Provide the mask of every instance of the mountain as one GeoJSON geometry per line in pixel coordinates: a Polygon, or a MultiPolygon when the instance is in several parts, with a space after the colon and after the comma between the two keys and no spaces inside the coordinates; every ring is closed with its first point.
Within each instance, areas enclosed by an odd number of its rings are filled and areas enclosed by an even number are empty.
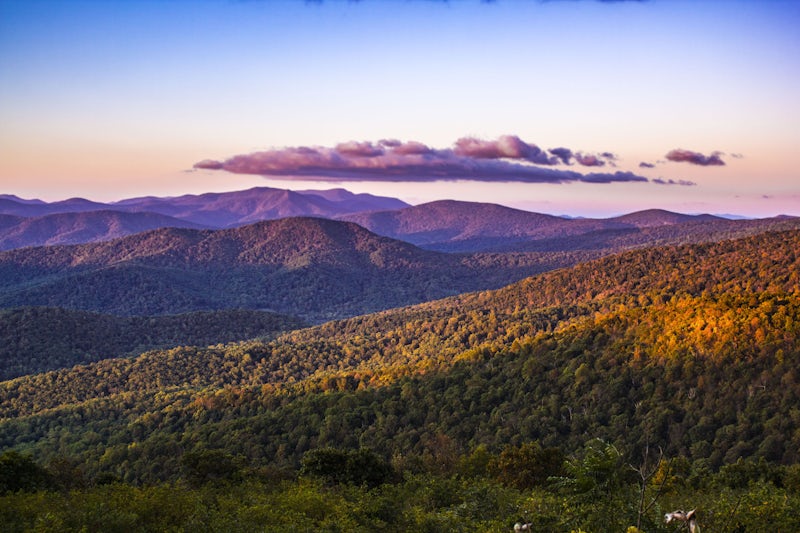
{"type": "Polygon", "coordinates": [[[305,190],[295,191],[301,194],[306,195],[319,196],[331,202],[342,204],[348,206],[344,209],[354,213],[361,212],[401,209],[410,205],[396,198],[378,196],[366,193],[361,193],[355,194],[341,188],[325,190],[305,190]]]}
{"type": "Polygon", "coordinates": [[[759,234],[770,231],[784,231],[800,228],[800,217],[779,217],[760,219],[730,220],[709,215],[688,216],[671,213],[667,216],[652,217],[643,212],[607,220],[608,227],[554,237],[546,237],[533,239],[523,242],[517,242],[498,249],[517,252],[584,252],[605,255],[635,248],[693,243],[716,242],[759,234]]]}
{"type": "Polygon", "coordinates": [[[198,449],[223,450],[257,468],[297,465],[302,454],[311,449],[368,447],[387,457],[404,457],[412,469],[415,460],[462,457],[532,441],[577,454],[589,438],[599,437],[636,457],[645,449],[661,448],[666,455],[709,468],[741,464],[740,458],[793,464],[800,460],[796,443],[800,422],[796,416],[800,329],[800,279],[800,230],[720,242],[635,250],[526,279],[499,290],[470,294],[293,331],[271,340],[203,348],[185,347],[146,353],[134,358],[108,360],[0,383],[0,447],[24,446],[46,460],[68,451],[93,475],[104,472],[140,483],[180,477],[179,454],[198,449]]]}
{"type": "Polygon", "coordinates": [[[81,212],[99,210],[108,208],[107,204],[95,202],[81,198],[73,198],[61,201],[51,203],[47,203],[36,200],[24,200],[12,195],[2,195],[0,198],[0,214],[7,214],[25,217],[30,217],[43,216],[48,214],[72,212],[81,212]]]}
{"type": "Polygon", "coordinates": [[[299,216],[313,216],[331,218],[357,212],[408,207],[406,203],[396,199],[365,194],[355,194],[343,189],[295,191],[262,187],[243,191],[182,196],[173,198],[145,197],[128,199],[106,204],[77,198],[47,204],[39,200],[24,200],[12,195],[0,195],[0,250],[30,246],[92,242],[118,237],[161,227],[224,228],[250,224],[257,221],[299,216]]]}
{"type": "Polygon", "coordinates": [[[525,240],[533,235],[547,235],[560,232],[569,222],[559,217],[528,212],[493,204],[443,200],[395,210],[347,215],[339,218],[354,222],[378,234],[406,241],[425,248],[450,251],[471,251],[494,248],[501,244],[525,240]]]}
{"type": "Polygon", "coordinates": [[[15,217],[6,221],[12,215],[0,215],[0,251],[23,247],[62,244],[73,244],[108,240],[149,230],[165,227],[190,228],[201,229],[201,225],[154,213],[142,212],[131,213],[107,210],[61,213],[29,218],[15,217]]]}
{"type": "Polygon", "coordinates": [[[151,317],[121,317],[55,308],[27,307],[0,311],[0,381],[11,379],[15,377],[83,364],[110,358],[141,354],[147,350],[187,345],[206,345],[273,336],[278,332],[300,328],[304,323],[294,317],[259,311],[231,310],[151,317]]]}
{"type": "Polygon", "coordinates": [[[46,202],[37,199],[27,200],[19,197],[15,195],[7,194],[0,194],[0,202],[5,200],[9,200],[17,203],[28,204],[43,204],[46,202]]]}
{"type": "Polygon", "coordinates": [[[350,192],[344,189],[294,191],[259,187],[243,191],[180,196],[172,198],[144,197],[103,204],[78,198],[48,204],[37,200],[22,200],[12,195],[0,195],[0,249],[50,244],[90,242],[131,234],[156,227],[184,227],[231,228],[259,221],[301,216],[310,216],[354,222],[379,235],[405,241],[429,250],[464,253],[489,252],[576,252],[600,255],[645,246],[711,241],[748,235],[763,231],[800,227],[800,219],[789,217],[753,220],[732,220],[711,215],[688,215],[653,209],[606,219],[568,218],[529,212],[493,204],[446,200],[411,206],[397,199],[350,192]],[[107,221],[109,211],[138,214],[144,220],[113,223],[107,221]],[[48,215],[72,213],[73,223],[69,218],[37,220],[48,215]],[[14,217],[24,217],[37,219],[26,222],[14,217]],[[154,214],[170,218],[157,219],[154,214]]]}
{"type": "Polygon", "coordinates": [[[12,215],[0,214],[0,232],[8,228],[12,228],[18,224],[26,218],[18,216],[12,215]]]}
{"type": "Polygon", "coordinates": [[[407,241],[426,249],[450,252],[519,252],[542,251],[550,252],[593,251],[600,253],[613,253],[636,247],[713,241],[749,235],[762,231],[788,229],[800,227],[800,219],[781,217],[757,220],[730,220],[710,215],[688,215],[653,209],[605,219],[571,219],[522,211],[493,204],[450,201],[439,201],[397,210],[361,213],[339,217],[356,223],[378,234],[407,241]]]}
{"type": "Polygon", "coordinates": [[[706,223],[725,220],[721,217],[707,214],[693,215],[681,214],[659,209],[649,209],[611,218],[608,221],[612,223],[618,223],[627,226],[642,228],[700,222],[706,223]]]}
{"type": "Polygon", "coordinates": [[[129,212],[150,212],[168,216],[210,227],[219,228],[243,225],[257,221],[294,216],[320,216],[329,218],[355,212],[405,207],[409,205],[396,199],[365,194],[355,194],[343,189],[297,192],[258,186],[250,190],[163,198],[157,197],[132,198],[110,203],[100,203],[78,198],[50,203],[33,200],[23,200],[11,195],[0,195],[0,213],[26,217],[37,217],[51,214],[105,210],[129,212]]]}
{"type": "Polygon", "coordinates": [[[148,198],[127,200],[114,204],[120,208],[153,211],[217,228],[233,227],[263,220],[268,220],[296,216],[314,216],[330,218],[343,213],[349,213],[362,208],[372,209],[386,204],[379,201],[372,205],[365,200],[345,191],[333,200],[318,194],[306,194],[285,190],[261,187],[243,191],[223,193],[210,193],[199,195],[189,195],[173,198],[148,198]]]}
{"type": "MultiPolygon", "coordinates": [[[[18,249],[0,253],[0,307],[49,306],[125,315],[175,314],[188,311],[239,308],[270,310],[315,321],[370,312],[480,289],[495,288],[551,267],[545,256],[504,254],[480,256],[462,256],[423,250],[407,243],[375,235],[353,223],[314,218],[287,218],[224,230],[160,229],[99,243],[18,249]]],[[[566,260],[554,255],[555,262],[566,260]]]]}

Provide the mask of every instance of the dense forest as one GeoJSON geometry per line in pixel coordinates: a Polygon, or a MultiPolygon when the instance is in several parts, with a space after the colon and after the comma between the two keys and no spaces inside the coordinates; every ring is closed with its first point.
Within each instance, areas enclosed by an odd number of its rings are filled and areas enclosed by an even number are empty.
{"type": "Polygon", "coordinates": [[[368,531],[373,523],[388,531],[505,531],[517,521],[532,521],[535,531],[608,531],[635,526],[644,531],[675,531],[661,520],[670,506],[699,506],[702,526],[720,531],[797,530],[800,493],[800,373],[800,232],[791,230],[724,242],[636,250],[536,276],[495,291],[478,292],[242,342],[152,350],[133,357],[102,360],[0,382],[0,480],[7,485],[1,519],[15,532],[41,525],[41,530],[79,529],[110,504],[119,530],[151,531],[213,524],[243,530],[309,529],[368,531]],[[41,506],[59,510],[43,517],[41,506]],[[168,505],[162,491],[176,495],[168,505]]]}
{"type": "Polygon", "coordinates": [[[6,485],[0,520],[10,530],[101,530],[140,531],[230,528],[234,530],[447,531],[509,531],[516,521],[533,523],[533,531],[676,531],[662,522],[665,510],[698,507],[702,527],[715,531],[791,531],[800,528],[800,350],[800,231],[787,231],[721,242],[635,250],[532,277],[499,290],[479,292],[290,331],[257,340],[152,350],[133,357],[108,359],[0,382],[0,490],[6,485]]]}
{"type": "Polygon", "coordinates": [[[260,223],[228,230],[208,231],[166,228],[105,242],[78,245],[29,248],[0,252],[0,307],[49,306],[127,316],[176,314],[200,310],[239,309],[269,310],[318,322],[412,304],[474,290],[496,288],[540,272],[578,261],[586,255],[554,253],[456,255],[423,250],[407,243],[377,236],[352,223],[310,218],[294,218],[260,223]]]}
{"type": "Polygon", "coordinates": [[[147,317],[123,317],[57,308],[37,307],[25,307],[0,310],[0,380],[117,357],[138,355],[147,350],[187,345],[205,346],[218,343],[272,336],[278,332],[302,327],[303,322],[296,318],[262,311],[230,310],[147,317]]]}
{"type": "Polygon", "coordinates": [[[529,276],[650,244],[713,242],[782,227],[797,227],[800,219],[669,224],[664,226],[607,230],[520,243],[515,251],[451,254],[420,249],[408,243],[378,236],[352,223],[310,218],[292,218],[215,231],[168,228],[146,232],[106,242],[0,251],[0,308],[35,306],[55,307],[126,316],[170,315],[202,310],[244,309],[265,310],[302,317],[306,321],[319,323],[479,290],[495,289],[529,276]]]}

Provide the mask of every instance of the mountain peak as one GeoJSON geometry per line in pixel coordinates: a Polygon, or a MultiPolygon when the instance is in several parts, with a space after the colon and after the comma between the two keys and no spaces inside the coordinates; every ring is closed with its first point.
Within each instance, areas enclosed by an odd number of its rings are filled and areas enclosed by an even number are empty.
{"type": "Polygon", "coordinates": [[[641,228],[662,226],[666,225],[681,224],[689,222],[707,222],[717,220],[721,220],[721,218],[710,214],[690,215],[673,212],[661,209],[647,209],[612,218],[611,220],[641,228]]]}

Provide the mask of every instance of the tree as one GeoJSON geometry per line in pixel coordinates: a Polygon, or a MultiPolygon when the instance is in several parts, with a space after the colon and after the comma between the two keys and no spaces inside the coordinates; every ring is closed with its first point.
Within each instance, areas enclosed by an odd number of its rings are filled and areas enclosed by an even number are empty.
{"type": "Polygon", "coordinates": [[[394,472],[388,462],[370,450],[363,448],[356,451],[339,450],[332,448],[323,448],[309,451],[303,457],[301,464],[301,474],[318,478],[329,484],[341,484],[366,485],[370,487],[376,487],[391,480],[394,476],[394,472]]]}
{"type": "Polygon", "coordinates": [[[518,447],[508,446],[495,458],[489,463],[489,470],[500,482],[523,490],[545,485],[551,477],[564,476],[564,455],[558,448],[544,448],[537,442],[529,442],[518,447]]]}
{"type": "Polygon", "coordinates": [[[623,464],[623,457],[616,447],[600,439],[591,439],[585,446],[582,457],[565,461],[566,476],[558,479],[558,485],[576,494],[582,494],[591,497],[599,497],[611,495],[627,483],[626,476],[627,472],[623,464]]]}
{"type": "Polygon", "coordinates": [[[239,466],[233,457],[220,450],[213,450],[203,449],[186,453],[181,459],[181,463],[188,481],[195,485],[201,485],[209,482],[234,480],[239,474],[239,466]]]}
{"type": "Polygon", "coordinates": [[[49,477],[47,471],[35,462],[30,456],[21,454],[14,450],[9,450],[0,455],[0,495],[20,491],[34,491],[38,489],[46,487],[49,481],[49,477]]]}

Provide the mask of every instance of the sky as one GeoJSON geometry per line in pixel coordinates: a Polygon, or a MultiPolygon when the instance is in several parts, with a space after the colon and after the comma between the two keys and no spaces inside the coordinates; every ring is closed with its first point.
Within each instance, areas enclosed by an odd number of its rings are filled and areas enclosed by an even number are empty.
{"type": "Polygon", "coordinates": [[[78,196],[104,202],[139,196],[172,196],[264,186],[291,189],[340,188],[396,197],[415,204],[444,198],[496,203],[542,213],[606,217],[655,207],[685,213],[733,214],[752,217],[800,214],[800,171],[796,162],[800,139],[800,2],[788,0],[745,1],[457,0],[227,0],[79,1],[0,0],[0,193],[54,201],[78,196]]]}

